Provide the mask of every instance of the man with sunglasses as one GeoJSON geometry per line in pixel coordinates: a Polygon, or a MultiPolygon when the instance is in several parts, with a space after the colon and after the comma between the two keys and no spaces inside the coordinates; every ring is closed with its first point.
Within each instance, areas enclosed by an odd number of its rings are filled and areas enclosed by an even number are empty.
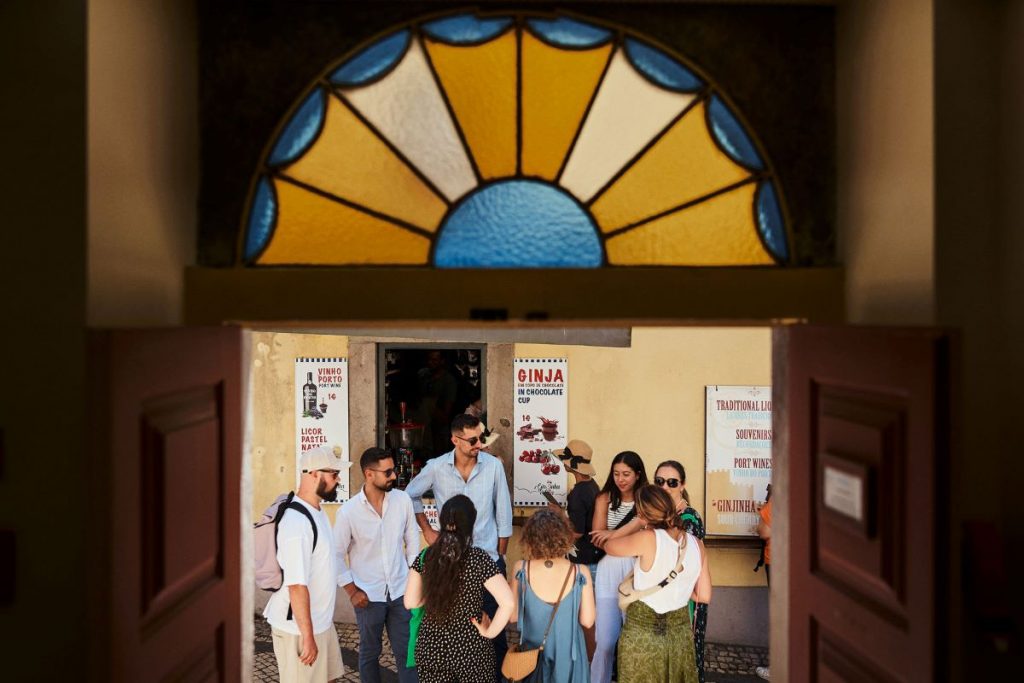
{"type": "MultiPolygon", "coordinates": [[[[485,446],[482,421],[471,415],[463,414],[455,417],[451,424],[451,439],[453,450],[429,461],[407,487],[406,491],[412,499],[417,521],[429,545],[436,541],[438,534],[429,524],[423,510],[422,495],[432,489],[437,507],[441,509],[446,501],[458,494],[465,495],[471,499],[477,512],[473,533],[473,543],[492,557],[504,575],[506,569],[505,554],[508,541],[512,534],[512,509],[509,488],[501,460],[481,450],[485,446]]],[[[500,667],[507,649],[507,642],[503,631],[494,640],[496,661],[495,681],[501,681],[500,667]]],[[[483,590],[483,609],[492,618],[497,609],[497,604],[489,591],[483,590]]]]}
{"type": "Polygon", "coordinates": [[[401,683],[417,683],[416,669],[406,667],[411,613],[404,607],[403,600],[409,567],[419,552],[420,536],[410,497],[406,492],[394,488],[397,480],[393,457],[388,451],[375,447],[365,450],[359,461],[365,480],[361,490],[337,512],[334,529],[334,544],[337,555],[338,583],[346,592],[353,605],[360,637],[359,648],[360,681],[379,683],[381,679],[379,659],[382,651],[382,636],[386,626],[401,683]]]}
{"type": "Polygon", "coordinates": [[[324,683],[344,675],[339,644],[333,621],[337,584],[336,558],[330,542],[331,525],[320,503],[335,501],[340,468],[348,465],[327,448],[318,448],[303,453],[299,462],[301,473],[299,489],[293,500],[307,509],[308,519],[299,511],[288,509],[281,518],[277,530],[277,559],[283,571],[282,588],[271,596],[264,613],[272,629],[273,644],[281,683],[324,683]],[[311,521],[316,525],[316,536],[311,521]]]}

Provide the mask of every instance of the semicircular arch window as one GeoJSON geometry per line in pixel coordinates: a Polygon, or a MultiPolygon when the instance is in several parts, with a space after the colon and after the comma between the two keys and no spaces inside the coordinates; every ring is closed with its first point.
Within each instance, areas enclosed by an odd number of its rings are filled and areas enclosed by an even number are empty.
{"type": "Polygon", "coordinates": [[[521,13],[504,15],[461,14],[412,22],[373,39],[324,71],[289,111],[268,145],[255,176],[242,229],[241,259],[248,265],[416,266],[446,268],[591,268],[607,266],[683,266],[782,265],[790,262],[791,248],[781,189],[761,145],[723,92],[696,65],[635,33],[586,18],[521,13]]]}

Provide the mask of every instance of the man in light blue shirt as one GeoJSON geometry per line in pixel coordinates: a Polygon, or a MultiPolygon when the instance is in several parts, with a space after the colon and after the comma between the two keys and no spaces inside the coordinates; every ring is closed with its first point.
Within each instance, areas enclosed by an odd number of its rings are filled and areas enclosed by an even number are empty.
{"type": "MultiPolygon", "coordinates": [[[[429,524],[423,510],[422,495],[432,489],[439,510],[448,499],[460,494],[465,495],[472,500],[478,512],[473,532],[473,544],[488,553],[504,574],[506,570],[504,557],[508,541],[512,534],[512,510],[508,484],[501,460],[481,450],[484,445],[482,438],[483,426],[478,418],[464,414],[456,416],[451,425],[451,440],[454,446],[453,450],[429,461],[407,487],[406,492],[412,499],[417,521],[428,543],[433,544],[439,535],[429,524]]],[[[496,682],[501,680],[500,667],[507,649],[507,643],[504,632],[494,639],[497,669],[495,673],[496,682]]],[[[498,607],[489,591],[483,591],[483,609],[492,618],[498,607]]]]}

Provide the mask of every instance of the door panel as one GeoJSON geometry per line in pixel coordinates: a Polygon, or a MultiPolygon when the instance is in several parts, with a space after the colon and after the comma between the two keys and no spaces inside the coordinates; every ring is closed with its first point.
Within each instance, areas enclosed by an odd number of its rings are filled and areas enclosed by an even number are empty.
{"type": "Polygon", "coordinates": [[[942,652],[936,622],[945,547],[941,525],[947,459],[949,344],[945,334],[934,331],[797,326],[783,330],[789,446],[788,528],[789,672],[790,681],[941,681],[945,668],[936,664],[942,652]]]}
{"type": "Polygon", "coordinates": [[[241,468],[240,377],[240,331],[232,328],[105,332],[97,334],[93,346],[97,364],[105,372],[99,414],[109,438],[107,477],[109,492],[110,641],[108,670],[117,681],[235,681],[240,679],[240,496],[241,468]]]}

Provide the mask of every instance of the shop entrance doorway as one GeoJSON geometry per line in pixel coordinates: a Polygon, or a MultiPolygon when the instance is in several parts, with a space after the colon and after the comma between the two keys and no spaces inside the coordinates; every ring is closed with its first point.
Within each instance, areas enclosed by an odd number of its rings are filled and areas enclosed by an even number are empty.
{"type": "Polygon", "coordinates": [[[480,418],[486,411],[486,386],[485,382],[486,344],[404,344],[382,343],[378,345],[377,369],[378,423],[378,446],[391,449],[406,448],[411,450],[417,467],[452,448],[449,428],[453,416],[468,412],[480,418]]]}

